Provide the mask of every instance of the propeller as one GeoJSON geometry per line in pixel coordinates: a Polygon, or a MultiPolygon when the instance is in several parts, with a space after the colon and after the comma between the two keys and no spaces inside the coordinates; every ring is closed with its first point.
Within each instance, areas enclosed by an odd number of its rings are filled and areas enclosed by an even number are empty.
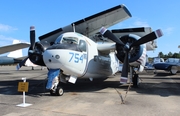
{"type": "Polygon", "coordinates": [[[124,43],[113,34],[108,30],[104,27],[103,26],[100,30],[100,33],[105,37],[109,38],[113,41],[119,44],[124,46],[124,43]]]}
{"type": "Polygon", "coordinates": [[[134,42],[131,45],[127,44],[129,43],[125,44],[112,33],[104,27],[103,26],[100,30],[100,32],[103,36],[108,38],[115,42],[117,43],[115,44],[119,44],[123,46],[124,48],[125,55],[124,59],[123,66],[122,70],[120,83],[125,84],[123,83],[127,83],[128,72],[129,60],[129,51],[130,51],[132,47],[142,45],[140,44],[144,44],[148,42],[156,39],[162,36],[163,35],[161,30],[159,29],[148,34],[142,37],[138,40],[134,42]]]}
{"type": "MultiPolygon", "coordinates": [[[[30,28],[30,45],[29,52],[33,52],[34,51],[35,43],[35,28],[36,27],[32,26],[30,28]]],[[[24,59],[18,64],[17,63],[16,69],[18,70],[23,66],[25,66],[25,63],[29,57],[29,56],[24,59]]]]}
{"type": "Polygon", "coordinates": [[[21,62],[17,64],[16,69],[17,70],[18,70],[23,66],[25,66],[25,62],[27,61],[28,57],[26,57],[26,58],[21,61],[21,62]]]}
{"type": "Polygon", "coordinates": [[[30,46],[29,50],[34,50],[35,44],[35,28],[36,27],[32,26],[30,28],[30,42],[31,46],[30,46]]]}
{"type": "Polygon", "coordinates": [[[135,46],[139,46],[140,45],[148,42],[156,39],[162,36],[163,34],[161,30],[159,29],[157,30],[152,32],[142,37],[138,40],[136,41],[132,44],[131,43],[131,47],[135,46]]]}

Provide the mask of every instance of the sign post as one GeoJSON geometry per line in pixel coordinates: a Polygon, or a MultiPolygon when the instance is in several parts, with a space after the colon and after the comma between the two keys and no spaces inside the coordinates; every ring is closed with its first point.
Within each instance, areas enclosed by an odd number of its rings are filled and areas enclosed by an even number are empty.
{"type": "Polygon", "coordinates": [[[25,92],[28,92],[28,87],[29,83],[27,81],[26,83],[26,78],[22,78],[23,82],[19,82],[18,86],[18,90],[19,92],[23,92],[23,103],[21,104],[16,105],[16,106],[25,107],[32,105],[32,104],[25,103],[25,92]]]}

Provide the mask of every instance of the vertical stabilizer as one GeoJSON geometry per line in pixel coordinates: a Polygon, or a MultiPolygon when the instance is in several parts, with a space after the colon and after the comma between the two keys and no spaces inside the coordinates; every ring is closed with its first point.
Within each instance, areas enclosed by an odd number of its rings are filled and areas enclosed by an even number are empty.
{"type": "MultiPolygon", "coordinates": [[[[18,49],[20,50],[16,50],[11,52],[7,55],[7,57],[11,57],[16,58],[23,57],[22,53],[22,49],[18,49]]],[[[13,40],[13,44],[21,43],[21,41],[17,40],[13,40]]]]}

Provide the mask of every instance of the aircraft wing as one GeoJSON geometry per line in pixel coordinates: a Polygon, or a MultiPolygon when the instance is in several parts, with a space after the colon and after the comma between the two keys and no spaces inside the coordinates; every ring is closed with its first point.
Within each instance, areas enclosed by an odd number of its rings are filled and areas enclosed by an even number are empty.
{"type": "Polygon", "coordinates": [[[14,59],[18,60],[22,60],[28,57],[26,56],[22,56],[24,57],[14,58],[14,59]]]}
{"type": "Polygon", "coordinates": [[[101,12],[85,18],[78,21],[74,22],[71,24],[62,28],[60,28],[51,32],[48,33],[39,37],[39,40],[42,41],[54,42],[57,37],[61,34],[67,32],[73,32],[73,24],[75,28],[75,31],[89,37],[93,36],[96,32],[97,33],[102,26],[107,28],[124,20],[130,17],[131,17],[131,15],[127,8],[123,5],[119,5],[101,12]]]}
{"type": "Polygon", "coordinates": [[[29,47],[31,45],[28,43],[16,43],[18,44],[14,44],[0,47],[0,54],[1,54],[13,51],[20,49],[29,47]]]}

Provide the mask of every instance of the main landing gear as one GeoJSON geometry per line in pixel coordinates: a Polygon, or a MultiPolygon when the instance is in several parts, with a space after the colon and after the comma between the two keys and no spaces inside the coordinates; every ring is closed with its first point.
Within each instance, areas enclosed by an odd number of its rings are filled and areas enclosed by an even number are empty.
{"type": "Polygon", "coordinates": [[[133,84],[134,85],[132,86],[137,88],[139,85],[139,75],[135,73],[133,76],[132,80],[133,84]]]}
{"type": "Polygon", "coordinates": [[[132,81],[133,87],[137,88],[139,85],[139,74],[137,74],[133,67],[130,67],[130,84],[132,81]]]}

